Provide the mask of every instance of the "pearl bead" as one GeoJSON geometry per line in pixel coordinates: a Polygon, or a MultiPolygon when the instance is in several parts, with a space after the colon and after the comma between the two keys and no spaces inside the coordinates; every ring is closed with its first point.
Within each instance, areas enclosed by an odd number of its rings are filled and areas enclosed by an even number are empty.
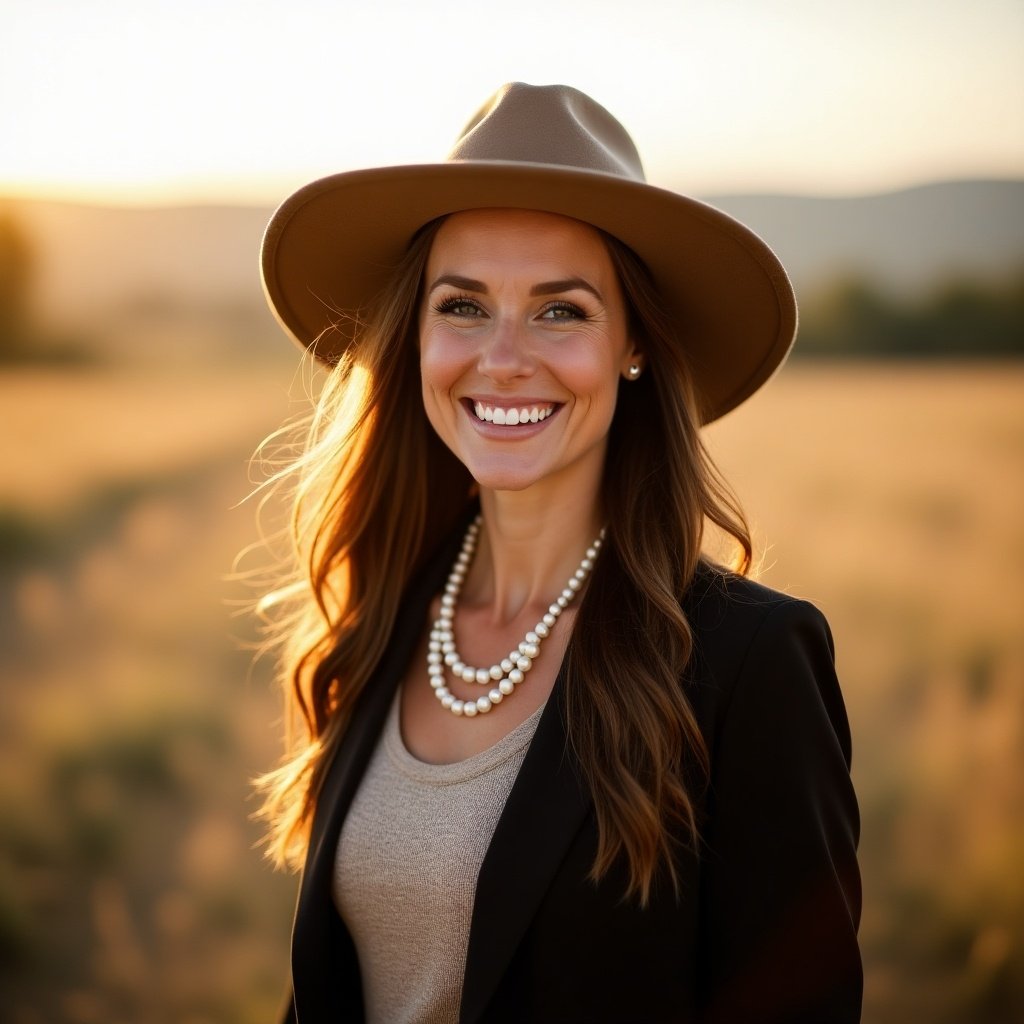
{"type": "Polygon", "coordinates": [[[476,702],[476,708],[481,713],[486,713],[490,711],[492,706],[489,697],[485,696],[479,697],[476,702]]]}
{"type": "Polygon", "coordinates": [[[464,710],[465,705],[462,700],[455,700],[450,707],[453,714],[462,715],[464,710]]]}
{"type": "Polygon", "coordinates": [[[503,678],[499,684],[498,688],[502,694],[507,696],[513,692],[516,684],[511,678],[503,678]]]}
{"type": "Polygon", "coordinates": [[[515,685],[522,683],[525,677],[525,675],[523,671],[517,668],[511,671],[508,676],[508,681],[515,685]]]}
{"type": "Polygon", "coordinates": [[[478,710],[476,703],[472,701],[465,701],[463,709],[463,714],[467,717],[473,717],[477,714],[478,710]]]}
{"type": "Polygon", "coordinates": [[[475,674],[475,682],[479,685],[485,685],[491,681],[490,670],[478,669],[475,674]]]}
{"type": "Polygon", "coordinates": [[[504,695],[498,687],[490,690],[487,696],[490,700],[492,705],[499,704],[503,699],[504,695]]]}
{"type": "Polygon", "coordinates": [[[472,667],[465,666],[460,674],[464,682],[471,683],[476,681],[476,672],[472,667]]]}
{"type": "Polygon", "coordinates": [[[550,632],[546,623],[542,621],[535,626],[535,634],[541,639],[547,638],[550,632]]]}
{"type": "Polygon", "coordinates": [[[442,706],[447,709],[451,710],[455,701],[454,696],[449,692],[444,695],[441,699],[442,706]]]}
{"type": "Polygon", "coordinates": [[[510,658],[506,657],[501,660],[499,666],[504,674],[506,674],[513,669],[514,665],[510,658]]]}
{"type": "Polygon", "coordinates": [[[542,619],[542,624],[549,629],[554,626],[557,620],[556,615],[550,611],[544,615],[542,619]]]}
{"type": "Polygon", "coordinates": [[[529,671],[532,666],[532,660],[524,656],[518,659],[516,663],[517,668],[519,671],[524,673],[529,671]]]}
{"type": "Polygon", "coordinates": [[[501,679],[506,674],[501,666],[502,665],[493,665],[489,671],[489,675],[492,680],[497,681],[501,679]]]}
{"type": "Polygon", "coordinates": [[[528,631],[525,637],[525,643],[532,645],[536,645],[540,643],[540,636],[534,631],[528,631]]]}

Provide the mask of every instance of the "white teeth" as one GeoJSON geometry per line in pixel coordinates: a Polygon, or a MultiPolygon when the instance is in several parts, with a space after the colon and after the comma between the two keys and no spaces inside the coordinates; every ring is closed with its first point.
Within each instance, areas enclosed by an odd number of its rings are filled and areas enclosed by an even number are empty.
{"type": "Polygon", "coordinates": [[[512,408],[492,407],[476,400],[473,406],[476,417],[485,422],[492,422],[499,425],[508,425],[512,426],[543,421],[551,415],[554,410],[553,406],[512,408]]]}

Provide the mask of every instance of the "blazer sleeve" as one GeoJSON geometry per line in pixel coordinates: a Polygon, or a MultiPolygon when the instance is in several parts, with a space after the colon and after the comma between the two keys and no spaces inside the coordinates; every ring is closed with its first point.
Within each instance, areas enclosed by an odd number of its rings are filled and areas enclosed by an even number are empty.
{"type": "Polygon", "coordinates": [[[771,607],[755,631],[726,702],[714,736],[701,894],[704,926],[699,973],[707,987],[704,1002],[708,1024],[799,1022],[826,1024],[860,1021],[862,970],[857,940],[861,895],[856,853],[860,819],[850,777],[851,743],[846,714],[835,673],[832,638],[824,616],[808,603],[789,599],[771,607]]]}

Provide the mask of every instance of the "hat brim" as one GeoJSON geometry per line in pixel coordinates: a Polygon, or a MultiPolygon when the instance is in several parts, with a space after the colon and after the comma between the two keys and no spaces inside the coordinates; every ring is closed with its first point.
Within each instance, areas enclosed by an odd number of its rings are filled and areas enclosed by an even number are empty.
{"type": "Polygon", "coordinates": [[[796,334],[797,314],[793,289],[779,259],[757,235],[721,211],[693,199],[663,189],[607,174],[557,166],[500,161],[458,161],[441,164],[400,166],[345,172],[314,181],[289,197],[272,216],[262,243],[262,277],[267,298],[279,321],[300,346],[331,362],[349,342],[345,329],[326,331],[367,306],[386,284],[417,230],[431,220],[457,211],[486,208],[517,208],[552,212],[584,221],[613,235],[634,250],[647,265],[687,354],[709,423],[734,408],[764,384],[785,360],[796,334]]]}

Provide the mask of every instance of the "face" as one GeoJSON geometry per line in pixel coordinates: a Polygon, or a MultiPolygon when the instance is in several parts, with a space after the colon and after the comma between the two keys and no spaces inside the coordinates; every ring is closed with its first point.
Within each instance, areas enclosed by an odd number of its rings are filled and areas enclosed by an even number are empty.
{"type": "Polygon", "coordinates": [[[502,210],[469,211],[452,215],[439,228],[428,259],[419,318],[420,359],[424,407],[436,432],[482,487],[503,490],[564,486],[597,488],[620,381],[641,357],[628,337],[625,301],[610,258],[598,231],[578,221],[545,212],[502,210]]]}

